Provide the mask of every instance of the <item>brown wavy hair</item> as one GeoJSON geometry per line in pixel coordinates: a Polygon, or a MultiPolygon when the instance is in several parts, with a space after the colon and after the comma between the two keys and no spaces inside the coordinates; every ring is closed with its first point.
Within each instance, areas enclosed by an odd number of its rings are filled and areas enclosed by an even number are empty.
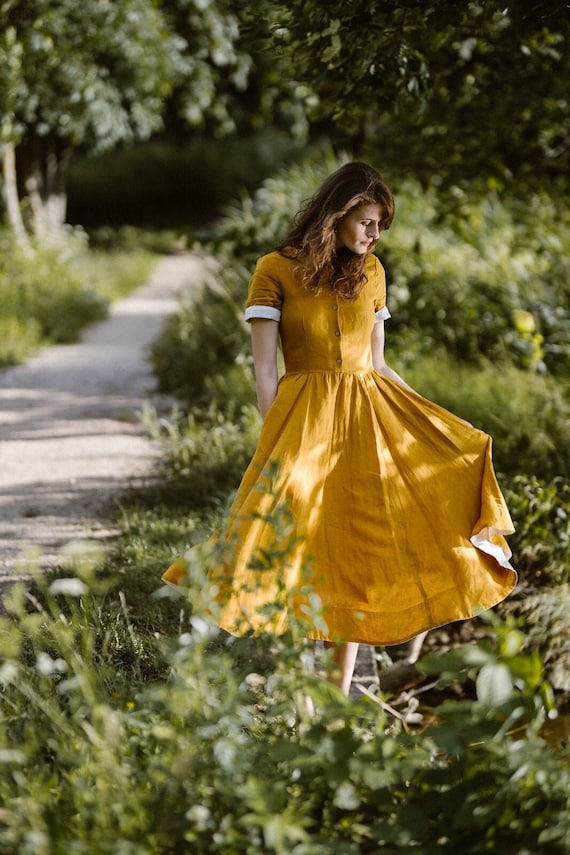
{"type": "Polygon", "coordinates": [[[341,167],[327,178],[316,192],[302,207],[296,216],[292,229],[277,249],[285,256],[297,258],[302,268],[304,285],[316,294],[326,288],[331,290],[340,297],[349,300],[356,298],[366,283],[365,267],[367,255],[357,255],[344,247],[337,249],[337,229],[343,217],[355,208],[368,204],[379,205],[381,213],[380,230],[388,230],[394,215],[394,200],[391,192],[379,173],[374,168],[363,162],[350,162],[341,167]]]}

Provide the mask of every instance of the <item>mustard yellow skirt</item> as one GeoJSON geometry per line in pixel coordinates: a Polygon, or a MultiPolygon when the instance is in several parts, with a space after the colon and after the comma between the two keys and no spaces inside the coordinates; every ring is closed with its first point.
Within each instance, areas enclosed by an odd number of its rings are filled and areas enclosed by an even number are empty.
{"type": "MultiPolygon", "coordinates": [[[[467,618],[502,601],[513,589],[517,579],[504,536],[514,530],[492,466],[491,438],[444,409],[373,371],[353,374],[317,372],[285,375],[263,425],[258,447],[238,489],[225,528],[209,543],[205,582],[216,603],[215,620],[223,629],[238,635],[267,630],[283,632],[292,610],[308,621],[307,634],[310,638],[387,645],[403,642],[428,629],[467,618]]],[[[195,586],[195,570],[205,561],[193,549],[173,563],[161,578],[169,584],[195,586]]]]}

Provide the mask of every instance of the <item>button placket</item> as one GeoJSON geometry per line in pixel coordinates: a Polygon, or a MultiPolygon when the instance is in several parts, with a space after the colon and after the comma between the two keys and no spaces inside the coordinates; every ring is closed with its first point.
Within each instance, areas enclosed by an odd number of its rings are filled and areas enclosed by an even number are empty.
{"type": "MultiPolygon", "coordinates": [[[[335,331],[335,337],[340,339],[341,335],[340,329],[338,327],[339,323],[338,314],[337,316],[337,328],[335,331]]],[[[342,358],[340,354],[336,359],[336,365],[342,365],[342,358]]],[[[333,311],[338,312],[338,305],[334,303],[331,307],[333,311]]],[[[339,350],[340,348],[340,340],[339,342],[339,350]]]]}

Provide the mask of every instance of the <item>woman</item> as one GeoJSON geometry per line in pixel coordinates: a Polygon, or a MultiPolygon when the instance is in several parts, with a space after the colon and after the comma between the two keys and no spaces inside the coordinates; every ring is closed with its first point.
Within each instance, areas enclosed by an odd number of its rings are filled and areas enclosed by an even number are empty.
{"type": "MultiPolygon", "coordinates": [[[[381,232],[391,225],[394,209],[392,194],[379,174],[365,163],[348,163],[331,175],[297,215],[295,226],[279,248],[259,260],[249,286],[245,320],[250,321],[257,393],[264,421],[257,450],[235,497],[215,568],[209,572],[220,607],[217,624],[236,635],[268,629],[280,633],[287,625],[287,610],[309,615],[315,602],[322,604],[322,615],[313,615],[307,636],[333,647],[340,688],[348,694],[359,643],[387,645],[400,643],[434,627],[473,616],[475,609],[491,607],[507,596],[517,582],[504,536],[514,530],[492,467],[490,437],[415,393],[384,360],[384,324],[388,317],[384,270],[372,253],[381,232]],[[286,374],[278,378],[278,340],[282,348],[286,374]],[[302,573],[310,566],[309,586],[302,573]]],[[[172,584],[184,583],[192,557],[188,554],[170,567],[162,578],[172,584]]]]}

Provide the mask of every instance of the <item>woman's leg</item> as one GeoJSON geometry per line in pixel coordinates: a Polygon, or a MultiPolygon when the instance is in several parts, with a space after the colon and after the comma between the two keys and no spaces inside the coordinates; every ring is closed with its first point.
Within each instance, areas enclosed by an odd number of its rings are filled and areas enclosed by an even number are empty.
{"type": "Polygon", "coordinates": [[[344,694],[348,696],[354,671],[359,644],[354,642],[340,643],[328,642],[324,642],[325,649],[333,649],[333,660],[338,667],[340,673],[335,671],[334,682],[340,687],[344,694]]]}

